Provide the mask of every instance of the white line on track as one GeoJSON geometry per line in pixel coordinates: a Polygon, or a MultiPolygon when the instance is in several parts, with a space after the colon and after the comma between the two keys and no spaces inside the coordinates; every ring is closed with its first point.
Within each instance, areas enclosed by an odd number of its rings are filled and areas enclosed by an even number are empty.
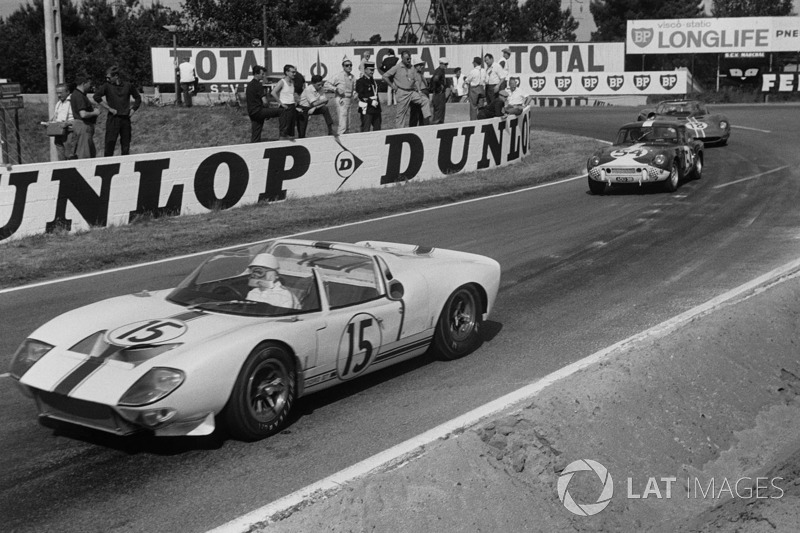
{"type": "Polygon", "coordinates": [[[254,526],[274,522],[273,517],[284,514],[293,509],[301,509],[304,504],[329,495],[341,489],[343,485],[383,467],[399,465],[420,455],[424,447],[435,441],[449,436],[454,432],[474,425],[482,419],[515,406],[520,409],[518,404],[535,396],[551,385],[607,358],[614,352],[649,338],[660,337],[673,331],[701,315],[705,314],[737,298],[745,299],[770,287],[797,276],[800,269],[800,259],[796,259],[765,274],[638,334],[632,336],[560,369],[539,380],[445,423],[356,464],[214,529],[208,533],[243,533],[251,530],[254,526]]]}
{"type": "Polygon", "coordinates": [[[784,166],[780,167],[767,171],[747,177],[743,178],[730,182],[718,185],[714,187],[716,189],[725,187],[754,179],[780,171],[789,167],[789,164],[784,166]]]}
{"type": "Polygon", "coordinates": [[[767,130],[749,127],[739,126],[735,125],[731,125],[731,128],[741,129],[746,130],[755,131],[765,133],[769,133],[773,132],[771,130],[767,130]]]}
{"type": "Polygon", "coordinates": [[[320,228],[284,236],[280,236],[248,243],[237,244],[225,247],[142,263],[100,271],[40,282],[22,286],[0,289],[0,294],[2,294],[54,284],[113,273],[158,264],[170,262],[247,246],[250,246],[271,240],[286,238],[293,238],[313,233],[349,227],[357,225],[390,219],[440,209],[511,195],[546,187],[562,184],[586,177],[586,173],[578,176],[507,192],[436,206],[359,221],[339,225],[320,228]]]}

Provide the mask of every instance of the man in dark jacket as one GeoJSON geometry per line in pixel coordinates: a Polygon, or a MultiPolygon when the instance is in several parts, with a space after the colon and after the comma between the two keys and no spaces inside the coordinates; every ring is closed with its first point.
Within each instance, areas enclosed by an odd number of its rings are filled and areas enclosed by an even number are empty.
{"type": "Polygon", "coordinates": [[[450,61],[445,57],[439,58],[439,65],[432,75],[429,87],[433,112],[432,124],[443,124],[445,119],[445,110],[446,104],[449,94],[449,90],[447,84],[447,77],[446,70],[450,61]]]}
{"type": "Polygon", "coordinates": [[[251,143],[261,142],[261,137],[264,121],[270,118],[280,117],[282,109],[278,108],[272,108],[265,102],[266,92],[263,84],[266,74],[266,68],[256,65],[252,68],[253,78],[247,85],[245,94],[246,98],[247,111],[251,122],[251,143]]]}
{"type": "Polygon", "coordinates": [[[363,67],[364,73],[356,82],[355,86],[358,99],[358,110],[361,120],[361,132],[374,131],[380,131],[382,123],[382,111],[379,99],[378,88],[377,83],[373,77],[375,69],[375,63],[371,61],[365,61],[363,67]]]}
{"type": "Polygon", "coordinates": [[[94,94],[94,100],[108,111],[106,122],[106,127],[104,149],[104,157],[113,156],[118,136],[120,138],[121,155],[128,155],[130,151],[130,145],[132,136],[131,117],[141,105],[141,97],[137,90],[130,82],[121,80],[119,67],[113,66],[106,71],[106,80],[94,94]],[[131,99],[133,99],[133,104],[131,107],[131,99]]]}

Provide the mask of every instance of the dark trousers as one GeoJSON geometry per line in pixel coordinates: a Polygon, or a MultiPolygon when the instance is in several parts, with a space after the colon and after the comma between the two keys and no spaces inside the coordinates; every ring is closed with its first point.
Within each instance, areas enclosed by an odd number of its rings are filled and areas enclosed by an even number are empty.
{"type": "Polygon", "coordinates": [[[284,104],[280,110],[281,112],[279,116],[279,135],[282,137],[293,137],[296,117],[297,113],[296,109],[296,105],[292,104],[288,105],[284,104]]]}
{"type": "Polygon", "coordinates": [[[411,103],[409,107],[409,127],[421,126],[424,125],[424,119],[421,106],[414,103],[411,103]]]}
{"type": "Polygon", "coordinates": [[[183,104],[187,107],[192,107],[192,96],[191,87],[193,86],[193,82],[191,83],[183,83],[183,81],[180,85],[183,98],[183,104]]]}
{"type": "Polygon", "coordinates": [[[114,155],[117,137],[120,139],[121,155],[128,155],[130,150],[130,146],[132,135],[130,116],[113,115],[109,113],[107,117],[106,124],[104,151],[104,156],[109,157],[114,155]]]}
{"type": "MultiPolygon", "coordinates": [[[[382,124],[382,117],[381,113],[376,113],[372,114],[366,113],[364,114],[360,114],[361,126],[361,132],[375,131],[380,131],[382,124]]],[[[421,110],[419,112],[420,116],[422,115],[421,110]]]]}
{"type": "Polygon", "coordinates": [[[433,94],[431,98],[433,110],[433,115],[432,124],[443,124],[445,119],[446,100],[446,96],[445,92],[433,94]]]}
{"type": "Polygon", "coordinates": [[[498,85],[494,84],[486,84],[485,87],[485,94],[487,105],[492,103],[497,97],[496,88],[499,92],[498,85]]]}
{"type": "Polygon", "coordinates": [[[329,135],[333,135],[333,120],[330,111],[326,105],[318,106],[319,107],[309,108],[297,107],[298,110],[296,120],[298,134],[298,138],[305,138],[306,134],[309,115],[317,114],[323,116],[327,127],[327,131],[329,135]],[[302,113],[298,111],[302,109],[302,113]]]}
{"type": "Polygon", "coordinates": [[[261,142],[261,138],[264,122],[266,120],[277,117],[281,115],[282,110],[278,108],[263,107],[249,116],[251,123],[251,143],[256,143],[261,142]]]}

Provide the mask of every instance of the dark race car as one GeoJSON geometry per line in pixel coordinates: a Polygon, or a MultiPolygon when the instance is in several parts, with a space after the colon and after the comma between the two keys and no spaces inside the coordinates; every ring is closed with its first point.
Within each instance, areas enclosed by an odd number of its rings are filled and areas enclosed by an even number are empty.
{"type": "Polygon", "coordinates": [[[647,108],[640,111],[637,120],[641,121],[648,120],[677,120],[685,123],[686,127],[694,131],[695,136],[706,144],[717,143],[721,145],[727,144],[731,130],[730,122],[726,116],[718,113],[711,113],[704,103],[696,100],[669,100],[660,102],[655,108],[647,108]]]}
{"type": "Polygon", "coordinates": [[[675,192],[683,178],[691,177],[698,179],[702,177],[703,161],[703,143],[696,139],[692,130],[688,130],[684,124],[673,121],[648,120],[626,124],[619,131],[614,145],[596,150],[587,163],[589,189],[594,194],[603,194],[610,185],[661,183],[666,192],[675,192]]]}

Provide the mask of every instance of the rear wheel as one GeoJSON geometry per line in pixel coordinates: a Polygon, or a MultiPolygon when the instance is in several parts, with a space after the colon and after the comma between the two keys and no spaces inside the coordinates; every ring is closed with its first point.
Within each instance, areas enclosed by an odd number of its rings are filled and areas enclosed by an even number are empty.
{"type": "Polygon", "coordinates": [[[589,188],[591,193],[595,195],[601,195],[605,193],[607,185],[605,182],[599,181],[594,180],[588,177],[588,182],[589,188]]]}
{"type": "Polygon", "coordinates": [[[438,320],[434,336],[434,346],[438,354],[444,359],[451,360],[463,357],[477,348],[481,341],[479,330],[481,319],[481,311],[480,300],[477,290],[472,285],[464,285],[455,290],[448,298],[438,320]]]}
{"type": "Polygon", "coordinates": [[[694,163],[692,175],[694,179],[702,179],[703,163],[703,153],[698,153],[695,159],[695,163],[694,163]]]}
{"type": "Polygon", "coordinates": [[[664,183],[663,181],[663,187],[665,191],[670,193],[675,192],[678,188],[680,180],[680,176],[679,167],[677,161],[673,161],[669,177],[664,183]]]}
{"type": "Polygon", "coordinates": [[[237,439],[248,441],[259,440],[280,431],[286,423],[297,395],[294,363],[292,358],[285,348],[275,343],[263,343],[252,352],[242,367],[222,416],[230,434],[237,439]]]}

